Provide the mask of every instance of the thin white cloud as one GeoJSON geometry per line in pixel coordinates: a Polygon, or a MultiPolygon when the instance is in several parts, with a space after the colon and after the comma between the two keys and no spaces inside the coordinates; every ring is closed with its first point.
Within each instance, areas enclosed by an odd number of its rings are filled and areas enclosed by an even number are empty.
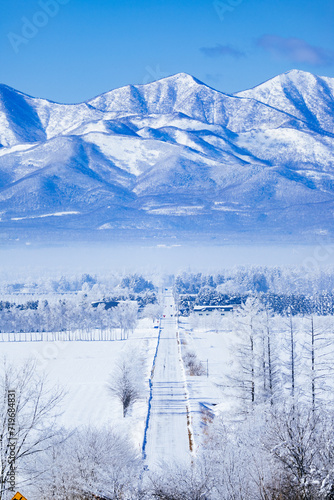
{"type": "Polygon", "coordinates": [[[303,39],[292,37],[287,38],[275,35],[271,35],[265,34],[257,40],[257,45],[261,47],[276,56],[286,58],[296,63],[305,63],[314,66],[326,66],[334,64],[334,51],[311,45],[303,39]]]}
{"type": "Polygon", "coordinates": [[[201,51],[205,56],[213,58],[228,56],[235,58],[245,57],[245,53],[235,48],[228,45],[215,44],[217,45],[213,47],[204,47],[200,48],[201,51]]]}

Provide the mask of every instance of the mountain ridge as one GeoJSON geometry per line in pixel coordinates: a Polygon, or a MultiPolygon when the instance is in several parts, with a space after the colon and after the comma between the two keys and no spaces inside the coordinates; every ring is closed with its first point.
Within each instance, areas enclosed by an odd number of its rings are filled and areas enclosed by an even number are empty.
{"type": "Polygon", "coordinates": [[[126,231],[130,228],[137,231],[140,238],[150,234],[182,237],[182,233],[207,234],[211,237],[238,238],[243,234],[250,238],[260,234],[266,239],[274,234],[279,238],[311,239],[317,234],[333,235],[334,192],[333,148],[334,116],[334,79],[294,70],[273,78],[251,89],[233,94],[227,94],[212,88],[190,75],[181,73],[144,85],[129,85],[109,91],[79,104],[62,104],[29,96],[1,83],[0,90],[0,238],[18,238],[26,231],[70,232],[77,230],[94,235],[126,231]]]}

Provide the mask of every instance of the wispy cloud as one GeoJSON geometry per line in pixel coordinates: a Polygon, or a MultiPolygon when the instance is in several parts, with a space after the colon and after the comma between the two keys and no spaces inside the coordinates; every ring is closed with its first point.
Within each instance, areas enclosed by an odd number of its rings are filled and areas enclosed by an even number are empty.
{"type": "Polygon", "coordinates": [[[334,64],[334,51],[311,45],[303,39],[292,37],[287,38],[275,35],[271,35],[265,34],[257,40],[257,45],[272,53],[273,55],[286,58],[296,63],[304,63],[315,66],[326,66],[334,64]]]}
{"type": "Polygon", "coordinates": [[[213,47],[204,47],[200,48],[201,51],[205,56],[213,58],[228,56],[235,58],[245,57],[245,53],[235,48],[228,45],[215,44],[217,45],[213,47]]]}

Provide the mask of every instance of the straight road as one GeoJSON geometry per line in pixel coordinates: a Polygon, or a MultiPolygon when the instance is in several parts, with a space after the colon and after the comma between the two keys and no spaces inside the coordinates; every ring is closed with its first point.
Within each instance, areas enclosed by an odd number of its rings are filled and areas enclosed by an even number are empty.
{"type": "Polygon", "coordinates": [[[150,470],[160,466],[164,463],[190,463],[191,458],[187,422],[187,404],[185,383],[179,356],[177,337],[177,324],[175,314],[175,305],[171,290],[167,290],[165,294],[164,313],[161,323],[162,328],[152,381],[152,392],[151,411],[147,435],[146,453],[147,457],[146,464],[150,470]]]}

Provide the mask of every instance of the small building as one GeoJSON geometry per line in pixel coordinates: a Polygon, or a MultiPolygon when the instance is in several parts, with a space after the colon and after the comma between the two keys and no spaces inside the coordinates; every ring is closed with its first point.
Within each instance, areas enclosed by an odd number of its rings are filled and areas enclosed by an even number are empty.
{"type": "Polygon", "coordinates": [[[107,310],[116,307],[119,303],[118,301],[112,300],[103,300],[101,301],[96,301],[91,303],[92,307],[96,308],[100,305],[104,305],[104,308],[107,310]]]}
{"type": "Polygon", "coordinates": [[[204,316],[204,315],[208,316],[214,312],[216,312],[216,311],[221,314],[221,316],[232,314],[235,309],[236,305],[207,305],[203,306],[195,306],[193,310],[194,313],[199,316],[204,316]]]}

